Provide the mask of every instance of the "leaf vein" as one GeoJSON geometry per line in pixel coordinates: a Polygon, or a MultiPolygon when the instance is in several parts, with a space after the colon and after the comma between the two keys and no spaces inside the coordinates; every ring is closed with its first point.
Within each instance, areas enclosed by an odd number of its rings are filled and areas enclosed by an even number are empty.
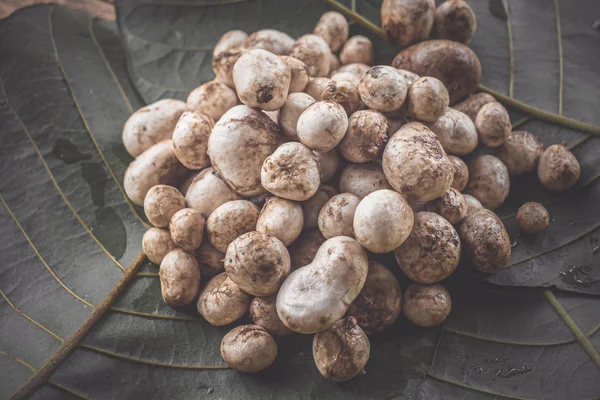
{"type": "Polygon", "coordinates": [[[94,240],[97,244],[112,261],[116,266],[124,272],[125,268],[112,255],[93,233],[89,227],[74,208],[62,190],[40,151],[31,135],[16,110],[11,105],[2,77],[0,75],[0,83],[7,106],[20,125],[22,130],[32,145],[37,155],[49,176],[55,188],[64,202],[80,224],[85,230],[94,240]]]}
{"type": "Polygon", "coordinates": [[[99,155],[117,186],[123,195],[125,201],[128,205],[133,213],[142,224],[150,228],[150,226],[139,214],[126,194],[123,188],[106,159],[87,121],[84,116],[78,101],[73,90],[67,75],[61,63],[53,31],[52,15],[55,7],[52,7],[48,14],[49,34],[53,49],[56,62],[63,77],[66,86],[80,117],[80,118],[86,129],[99,155]]]}

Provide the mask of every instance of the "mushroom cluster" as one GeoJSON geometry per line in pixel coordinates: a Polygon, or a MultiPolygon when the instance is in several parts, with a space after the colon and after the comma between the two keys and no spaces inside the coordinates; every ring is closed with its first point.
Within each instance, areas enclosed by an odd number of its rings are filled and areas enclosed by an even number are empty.
{"type": "MultiPolygon", "coordinates": [[[[508,111],[491,96],[475,92],[482,70],[476,55],[464,45],[470,41],[476,28],[473,10],[462,0],[447,1],[436,9],[433,0],[383,1],[382,26],[397,45],[410,46],[399,53],[392,66],[375,65],[373,45],[366,36],[350,36],[346,18],[333,10],[323,15],[312,32],[296,39],[281,31],[266,29],[250,34],[237,30],[225,33],[214,48],[213,63],[216,78],[191,91],[186,102],[166,99],[136,111],[126,123],[122,133],[125,147],[135,159],[126,171],[124,187],[132,202],[142,206],[152,227],[143,237],[143,249],[149,260],[158,265],[163,301],[175,308],[195,303],[199,314],[212,326],[229,325],[249,313],[253,324],[234,327],[221,341],[221,357],[234,369],[250,373],[270,367],[277,355],[277,337],[294,333],[314,335],[313,353],[316,366],[323,376],[336,382],[350,380],[364,370],[370,351],[369,336],[390,327],[401,314],[417,326],[430,327],[442,323],[451,311],[450,293],[439,283],[450,276],[462,260],[485,274],[505,268],[511,255],[511,242],[504,224],[493,211],[502,205],[510,193],[510,177],[536,171],[542,185],[553,192],[571,188],[580,176],[580,166],[570,149],[559,143],[546,148],[530,131],[512,131],[508,111]],[[376,255],[390,253],[398,265],[382,265],[376,255]],[[397,275],[402,273],[414,283],[401,289],[397,275]],[[492,150],[474,154],[481,145],[492,150]]],[[[551,222],[547,211],[540,203],[525,203],[516,218],[525,234],[539,233],[551,222]]]]}

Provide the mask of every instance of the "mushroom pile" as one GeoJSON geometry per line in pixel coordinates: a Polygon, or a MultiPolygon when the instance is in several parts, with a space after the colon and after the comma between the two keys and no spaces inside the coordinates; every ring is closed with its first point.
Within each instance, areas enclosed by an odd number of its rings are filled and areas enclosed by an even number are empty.
{"type": "MultiPolygon", "coordinates": [[[[230,325],[249,312],[253,324],[234,327],[221,341],[222,359],[238,371],[253,372],[270,367],[277,355],[276,337],[294,333],[314,335],[313,348],[314,362],[324,378],[344,382],[362,372],[370,356],[369,337],[392,325],[401,313],[417,326],[430,327],[442,323],[451,311],[451,297],[440,283],[455,271],[461,259],[483,273],[492,273],[506,267],[512,251],[506,228],[493,210],[503,204],[510,191],[510,177],[536,171],[543,186],[552,191],[565,191],[577,182],[581,171],[575,156],[561,143],[546,148],[530,131],[512,131],[508,111],[489,94],[474,93],[481,77],[481,66],[475,54],[466,46],[475,32],[475,16],[462,0],[450,0],[435,8],[433,0],[384,1],[382,7],[383,30],[400,46],[406,46],[389,65],[375,65],[374,46],[366,36],[350,36],[346,18],[338,12],[325,12],[312,32],[296,39],[271,28],[250,34],[237,30],[225,33],[214,48],[212,63],[216,78],[191,91],[186,102],[166,98],[136,111],[123,126],[123,143],[134,159],[125,173],[124,187],[132,202],[143,207],[148,221],[154,226],[143,236],[143,250],[151,262],[158,264],[162,295],[168,305],[175,308],[196,302],[198,313],[212,326],[230,325]],[[374,262],[375,254],[393,254],[398,266],[374,262]],[[391,269],[406,275],[413,282],[404,292],[391,269]]],[[[525,203],[516,216],[524,235],[543,231],[551,219],[540,203],[525,203]]]]}

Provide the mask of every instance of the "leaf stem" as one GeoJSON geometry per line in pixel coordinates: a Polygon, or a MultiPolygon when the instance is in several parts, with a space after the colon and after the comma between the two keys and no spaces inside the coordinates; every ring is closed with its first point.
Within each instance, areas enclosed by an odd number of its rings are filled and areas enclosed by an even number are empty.
{"type": "MultiPolygon", "coordinates": [[[[479,90],[490,94],[496,98],[499,103],[532,116],[537,119],[568,128],[595,135],[600,135],[600,126],[585,123],[553,113],[536,108],[525,103],[504,95],[492,89],[480,84],[479,90]]],[[[387,35],[384,30],[372,23],[362,16],[341,4],[335,0],[325,0],[326,3],[350,19],[379,36],[381,38],[387,40],[387,35]]]]}
{"type": "Polygon", "coordinates": [[[127,288],[129,283],[135,278],[138,271],[141,267],[146,258],[144,252],[140,252],[132,264],[121,277],[115,286],[104,299],[92,312],[85,322],[79,327],[75,333],[65,340],[57,352],[20,388],[18,392],[13,395],[12,400],[26,399],[33,395],[47,380],[58,368],[62,363],[79,345],[82,340],[92,328],[102,317],[109,309],[111,305],[123,291],[127,288]]]}
{"type": "Polygon", "coordinates": [[[600,135],[600,126],[589,124],[566,117],[553,113],[539,109],[517,100],[504,95],[481,84],[479,86],[479,90],[490,94],[496,98],[496,100],[504,105],[532,116],[540,120],[548,122],[571,129],[595,135],[600,135]]]}
{"type": "Polygon", "coordinates": [[[600,354],[598,353],[589,339],[581,330],[556,298],[550,289],[544,289],[544,295],[549,302],[575,336],[583,348],[588,354],[597,367],[600,368],[600,354]]]}

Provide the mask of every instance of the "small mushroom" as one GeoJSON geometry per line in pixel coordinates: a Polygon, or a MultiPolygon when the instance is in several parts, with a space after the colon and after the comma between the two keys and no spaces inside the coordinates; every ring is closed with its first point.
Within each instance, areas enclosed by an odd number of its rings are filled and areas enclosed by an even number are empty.
{"type": "Polygon", "coordinates": [[[199,247],[202,242],[204,231],[205,219],[199,211],[191,208],[185,208],[174,214],[170,221],[169,226],[170,231],[173,242],[179,247],[185,250],[190,251],[194,250],[199,247]]]}
{"type": "Polygon", "coordinates": [[[372,42],[367,37],[360,35],[356,35],[349,38],[344,44],[340,52],[340,60],[343,64],[360,63],[369,65],[373,65],[375,58],[374,50],[372,42]]]}
{"type": "Polygon", "coordinates": [[[502,145],[496,148],[494,153],[506,166],[510,176],[515,176],[535,170],[538,165],[539,160],[544,150],[542,142],[534,135],[527,131],[513,131],[502,145]]]}
{"type": "Polygon", "coordinates": [[[427,203],[427,210],[436,213],[440,215],[453,225],[457,224],[467,215],[467,205],[462,194],[456,189],[451,188],[439,197],[427,203]]]}
{"type": "Polygon", "coordinates": [[[461,243],[458,234],[452,225],[440,215],[424,211],[414,214],[414,225],[412,231],[406,241],[394,251],[397,262],[401,269],[412,281],[422,284],[431,284],[436,283],[450,276],[457,268],[461,255],[461,243]]]}
{"type": "Polygon", "coordinates": [[[240,30],[230,30],[221,36],[221,37],[215,46],[213,50],[213,57],[214,57],[223,52],[233,49],[238,48],[243,45],[249,35],[245,32],[240,30]]]}
{"type": "Polygon", "coordinates": [[[464,156],[474,151],[477,147],[479,140],[477,130],[474,124],[465,113],[450,108],[446,108],[445,112],[433,123],[427,125],[436,135],[445,151],[449,154],[457,156],[464,156]]]}
{"type": "Polygon", "coordinates": [[[174,214],[185,207],[185,200],[181,192],[172,186],[164,185],[156,185],[149,190],[144,200],[144,212],[150,223],[157,227],[163,228],[168,226],[170,220],[174,214]]]}
{"type": "Polygon", "coordinates": [[[404,298],[403,309],[404,314],[410,321],[419,326],[424,327],[431,327],[441,324],[446,318],[450,312],[451,308],[451,300],[450,295],[446,289],[439,284],[431,285],[421,285],[414,283],[406,290],[404,298]]]}
{"type": "Polygon", "coordinates": [[[468,258],[474,267],[479,270],[486,273],[492,273],[505,267],[509,260],[511,255],[511,244],[509,236],[502,222],[495,213],[486,209],[481,209],[467,215],[460,226],[459,232],[463,247],[468,258]]]}
{"type": "Polygon", "coordinates": [[[239,371],[248,373],[257,372],[267,368],[273,363],[277,355],[277,344],[271,335],[261,327],[256,325],[243,325],[234,328],[223,337],[220,348],[222,359],[232,368],[239,371]]]}
{"type": "Polygon", "coordinates": [[[324,90],[331,81],[331,79],[323,77],[313,77],[309,79],[309,80],[304,90],[304,92],[309,95],[317,101],[321,101],[321,96],[324,90]]]}
{"type": "Polygon", "coordinates": [[[248,200],[234,200],[226,203],[218,207],[208,218],[206,222],[206,231],[208,239],[213,246],[221,252],[225,252],[232,241],[244,233],[255,230],[259,215],[259,208],[248,200]]]}
{"type": "Polygon", "coordinates": [[[300,115],[310,106],[316,102],[314,98],[305,93],[300,92],[298,93],[290,93],[286,101],[279,111],[278,118],[278,123],[283,134],[290,139],[294,140],[298,140],[297,133],[297,125],[300,115]]]}
{"type": "Polygon", "coordinates": [[[349,35],[349,26],[344,16],[338,12],[330,11],[323,14],[319,20],[312,33],[323,38],[332,52],[338,51],[346,41],[349,35]]]}
{"type": "Polygon", "coordinates": [[[509,193],[510,187],[510,180],[507,168],[498,158],[491,155],[482,155],[472,159],[469,163],[469,181],[465,193],[473,196],[479,200],[484,207],[493,210],[499,207],[505,200],[509,193]]]}
{"type": "Polygon", "coordinates": [[[268,111],[273,111],[279,109],[285,102],[288,94],[291,78],[291,73],[287,64],[280,58],[266,50],[254,49],[247,52],[238,59],[233,69],[233,79],[238,96],[243,104],[251,107],[258,108],[268,111]]]}
{"type": "Polygon", "coordinates": [[[264,29],[253,33],[246,39],[242,46],[245,49],[261,49],[277,55],[289,55],[295,42],[295,40],[285,33],[274,29],[264,29]]]}
{"type": "Polygon", "coordinates": [[[460,0],[450,0],[444,2],[437,7],[435,14],[434,22],[432,32],[432,37],[460,42],[466,45],[470,43],[473,36],[476,30],[476,19],[475,14],[467,2],[460,0]]]}
{"type": "Polygon", "coordinates": [[[322,185],[313,196],[302,204],[304,219],[303,229],[306,230],[318,228],[318,220],[319,214],[322,208],[327,202],[329,199],[338,194],[338,191],[333,186],[327,185],[322,185]]]}
{"type": "Polygon", "coordinates": [[[281,56],[281,58],[286,64],[290,70],[291,75],[291,79],[289,89],[289,93],[302,92],[305,88],[308,82],[309,78],[308,72],[304,62],[293,57],[289,56],[281,56]]]}
{"type": "Polygon", "coordinates": [[[199,313],[206,321],[215,326],[222,326],[227,325],[241,318],[248,310],[252,297],[247,293],[243,291],[232,281],[228,278],[227,273],[223,272],[211,279],[201,291],[197,303],[197,309],[199,313]]]}
{"type": "Polygon", "coordinates": [[[311,105],[300,115],[297,125],[297,136],[301,143],[313,150],[321,152],[327,152],[336,147],[343,138],[348,128],[348,118],[345,109],[340,104],[330,101],[320,101],[311,105]]]}
{"type": "Polygon", "coordinates": [[[174,130],[172,139],[175,154],[178,159],[186,168],[196,170],[207,168],[210,164],[210,160],[207,153],[208,141],[211,131],[214,126],[214,121],[210,116],[190,111],[186,111],[181,116],[174,130]]]}
{"type": "Polygon", "coordinates": [[[298,38],[292,48],[290,55],[304,62],[310,76],[313,77],[324,77],[328,75],[330,69],[331,51],[327,42],[322,37],[312,34],[307,34],[298,38]]]}
{"type": "Polygon", "coordinates": [[[304,217],[302,207],[299,203],[278,197],[269,197],[266,201],[261,211],[257,221],[256,230],[259,232],[272,235],[283,242],[286,247],[290,245],[300,234],[303,228],[304,217]]]}
{"type": "Polygon", "coordinates": [[[187,99],[187,109],[195,113],[208,115],[213,121],[217,121],[221,118],[223,114],[236,105],[238,100],[236,92],[232,88],[221,82],[214,80],[205,83],[197,88],[191,91],[187,99]]]}
{"type": "Polygon", "coordinates": [[[406,240],[412,230],[414,218],[412,210],[407,200],[400,194],[391,190],[384,189],[373,192],[362,199],[356,209],[354,216],[353,226],[355,235],[360,244],[371,252],[378,253],[386,253],[394,250],[406,240]]]}
{"type": "Polygon", "coordinates": [[[361,200],[358,196],[350,193],[342,193],[332,197],[324,204],[319,213],[318,222],[319,229],[323,235],[327,239],[338,236],[345,236],[354,237],[353,223],[356,209],[361,200]]]}
{"type": "Polygon", "coordinates": [[[248,293],[255,296],[266,296],[275,294],[287,276],[290,272],[290,259],[289,254],[285,246],[280,240],[273,236],[259,232],[255,231],[243,234],[231,242],[226,251],[224,266],[229,278],[243,290],[248,293]]]}
{"type": "Polygon", "coordinates": [[[402,74],[395,68],[388,66],[379,65],[370,68],[361,78],[358,89],[362,100],[368,107],[377,111],[389,113],[399,111],[404,104],[407,94],[408,85],[402,74]]]}
{"type": "Polygon", "coordinates": [[[171,235],[168,229],[151,228],[143,235],[142,242],[142,247],[144,252],[150,261],[155,264],[160,264],[166,255],[172,250],[176,249],[176,244],[171,240],[171,235]]]}
{"type": "Polygon", "coordinates": [[[530,234],[535,234],[540,232],[547,228],[550,220],[549,214],[546,208],[542,204],[535,202],[527,202],[520,207],[516,217],[519,228],[523,231],[530,234]]]}
{"type": "Polygon", "coordinates": [[[161,291],[163,299],[169,306],[174,307],[183,306],[192,303],[199,291],[201,279],[200,270],[197,262],[191,254],[180,249],[175,249],[168,253],[161,262],[159,273],[161,285],[161,291]]]}
{"type": "Polygon", "coordinates": [[[324,90],[321,96],[321,100],[326,101],[332,101],[342,105],[348,116],[358,110],[361,105],[361,101],[357,87],[353,83],[346,81],[335,81],[332,77],[332,80],[324,90]]]}
{"type": "Polygon", "coordinates": [[[510,118],[506,109],[499,102],[493,102],[484,105],[479,111],[475,120],[475,124],[481,140],[486,146],[494,148],[503,144],[511,133],[511,127],[510,118]]]}
{"type": "Polygon", "coordinates": [[[547,148],[543,153],[540,158],[537,171],[539,180],[546,189],[558,192],[567,190],[575,184],[579,179],[581,171],[579,162],[571,151],[564,144],[556,144],[547,148]]]}
{"type": "Polygon", "coordinates": [[[368,361],[370,354],[370,344],[367,335],[357,324],[355,317],[347,317],[337,322],[331,327],[323,331],[316,334],[313,341],[313,356],[316,365],[320,373],[327,379],[337,382],[343,382],[351,379],[363,371],[368,361]]]}
{"type": "Polygon", "coordinates": [[[283,144],[270,156],[265,159],[261,171],[261,182],[264,188],[275,195],[289,200],[302,201],[307,200],[314,195],[320,184],[320,171],[316,155],[306,146],[300,143],[294,142],[289,142],[283,144]]]}
{"type": "Polygon", "coordinates": [[[353,113],[350,117],[348,123],[348,129],[339,146],[340,151],[343,157],[349,161],[356,163],[363,163],[377,160],[381,155],[388,139],[388,123],[386,117],[374,110],[363,110],[353,113]]]}
{"type": "Polygon", "coordinates": [[[369,194],[378,190],[385,189],[392,189],[385,176],[382,167],[378,163],[372,162],[373,163],[355,164],[350,164],[342,171],[339,182],[339,188],[341,192],[346,192],[354,194],[361,198],[363,198],[369,194]]]}
{"type": "Polygon", "coordinates": [[[412,83],[408,89],[407,98],[408,111],[412,117],[419,121],[426,122],[435,122],[443,115],[449,104],[449,94],[444,84],[439,80],[433,77],[421,77],[412,83]]]}

